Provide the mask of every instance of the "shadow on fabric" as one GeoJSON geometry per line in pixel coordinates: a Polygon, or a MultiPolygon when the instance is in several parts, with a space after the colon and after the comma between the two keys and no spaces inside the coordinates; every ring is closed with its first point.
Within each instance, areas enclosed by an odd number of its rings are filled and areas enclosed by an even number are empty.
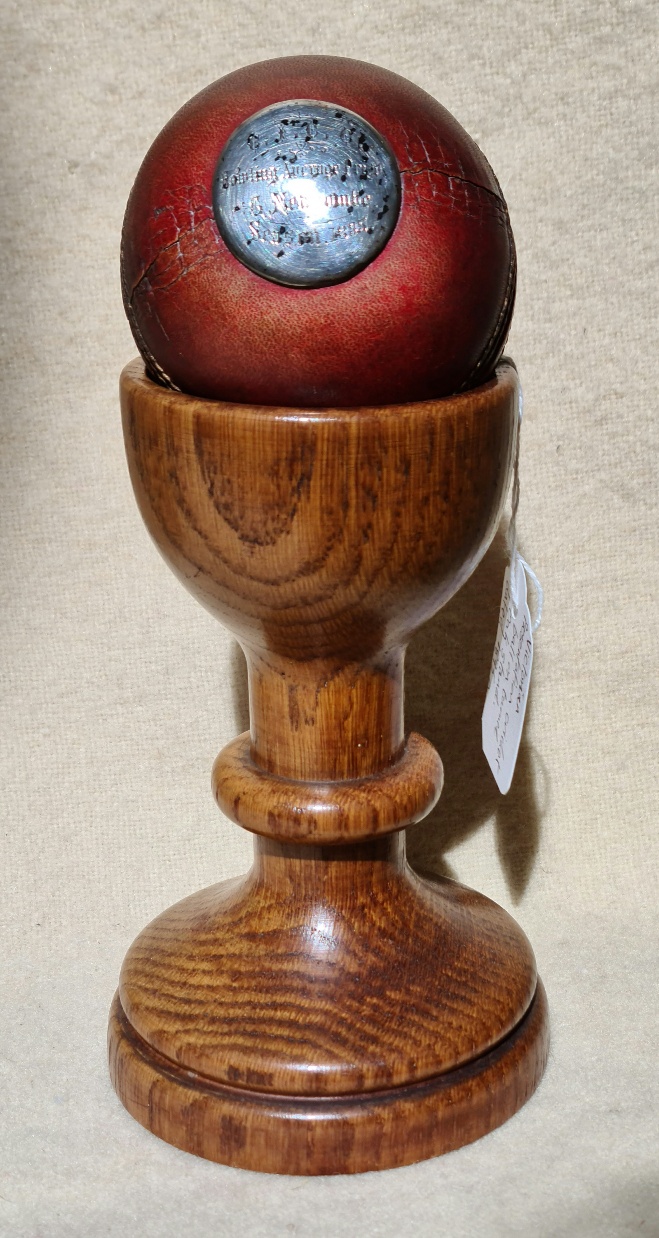
{"type": "MultiPolygon", "coordinates": [[[[519,903],[529,882],[538,849],[542,813],[537,786],[547,786],[546,774],[523,734],[512,787],[506,796],[500,794],[482,751],[481,718],[496,635],[503,580],[509,556],[505,535],[500,530],[481,564],[455,597],[412,639],[406,661],[406,729],[419,731],[435,745],[444,763],[445,783],[438,805],[424,821],[408,830],[408,854],[411,865],[440,875],[455,877],[445,855],[494,817],[497,851],[512,900],[519,903]]],[[[525,732],[532,709],[533,686],[531,682],[525,732]]]]}

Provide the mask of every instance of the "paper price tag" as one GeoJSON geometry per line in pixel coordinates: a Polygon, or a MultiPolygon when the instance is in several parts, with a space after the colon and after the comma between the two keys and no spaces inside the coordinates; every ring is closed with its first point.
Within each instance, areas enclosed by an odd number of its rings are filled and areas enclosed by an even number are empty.
{"type": "Polygon", "coordinates": [[[501,794],[507,794],[511,785],[518,754],[526,709],[533,656],[533,639],[531,621],[527,600],[526,574],[519,557],[515,556],[513,564],[505,573],[496,642],[493,656],[489,685],[482,716],[482,747],[501,794]]]}

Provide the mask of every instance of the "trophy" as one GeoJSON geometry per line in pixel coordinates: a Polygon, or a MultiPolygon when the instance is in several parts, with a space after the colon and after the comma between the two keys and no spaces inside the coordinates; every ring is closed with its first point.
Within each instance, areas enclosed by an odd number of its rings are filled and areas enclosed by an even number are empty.
{"type": "Polygon", "coordinates": [[[515,255],[505,202],[486,160],[453,118],[424,92],[384,69],[334,57],[297,57],[265,62],[228,75],[189,102],[160,134],[144,161],[128,205],[121,249],[125,305],[141,355],[121,375],[121,400],[128,465],[140,512],[162,555],[192,594],[235,634],[247,658],[251,728],[221,751],[212,770],[213,792],[224,815],[254,834],[254,863],[247,874],[192,895],[160,915],[135,940],[124,961],[109,1027],[110,1068],[115,1089],[128,1111],[154,1134],[189,1152],[238,1167],[288,1174],[349,1173],[403,1165],[459,1147],[498,1126],[524,1104],[541,1079],[548,1049],[546,1000],[528,941],[503,908],[452,881],[416,873],[405,862],[405,827],[422,819],[438,800],[444,773],[432,744],[403,726],[403,662],[409,638],[465,581],[485,553],[501,516],[512,472],[519,418],[516,367],[502,356],[514,300],[515,255]]]}

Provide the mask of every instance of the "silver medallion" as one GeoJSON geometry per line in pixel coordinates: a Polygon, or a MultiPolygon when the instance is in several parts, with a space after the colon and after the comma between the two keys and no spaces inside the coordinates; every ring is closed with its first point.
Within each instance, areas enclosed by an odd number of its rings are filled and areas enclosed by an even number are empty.
{"type": "Polygon", "coordinates": [[[396,160],[386,140],[358,115],[338,105],[310,100],[295,100],[274,104],[250,117],[235,130],[220,155],[213,184],[213,207],[219,231],[234,256],[260,276],[288,286],[311,288],[344,281],[366,266],[383,248],[396,225],[400,204],[400,179],[396,160]]]}

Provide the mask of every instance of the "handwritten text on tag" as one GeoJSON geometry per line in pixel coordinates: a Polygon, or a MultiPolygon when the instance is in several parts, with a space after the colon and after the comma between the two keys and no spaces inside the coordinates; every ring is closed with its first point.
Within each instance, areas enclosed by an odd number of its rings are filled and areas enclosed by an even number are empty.
{"type": "Polygon", "coordinates": [[[500,610],[499,621],[488,690],[482,716],[482,742],[485,755],[501,793],[506,794],[510,789],[519,749],[527,702],[533,656],[533,641],[524,567],[516,555],[511,567],[506,570],[500,610]]]}

